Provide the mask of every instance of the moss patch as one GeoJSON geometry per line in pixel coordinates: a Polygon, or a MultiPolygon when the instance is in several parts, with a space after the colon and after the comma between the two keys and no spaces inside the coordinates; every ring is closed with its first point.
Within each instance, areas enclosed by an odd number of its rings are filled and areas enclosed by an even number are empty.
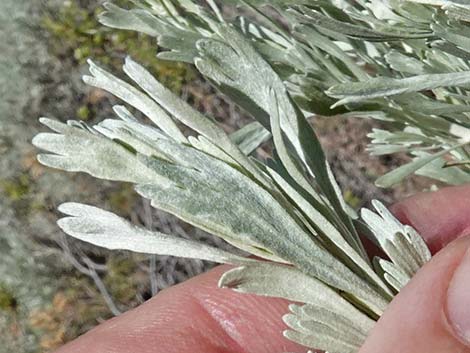
{"type": "Polygon", "coordinates": [[[4,180],[0,180],[0,188],[9,200],[14,201],[20,201],[28,195],[30,191],[30,187],[31,183],[28,174],[21,174],[13,179],[4,180]]]}
{"type": "MultiPolygon", "coordinates": [[[[66,59],[73,57],[77,64],[83,64],[89,58],[116,69],[122,67],[124,56],[129,55],[139,62],[144,63],[150,71],[165,85],[176,93],[180,92],[182,85],[195,77],[195,72],[190,65],[156,59],[157,47],[155,38],[145,35],[130,31],[118,30],[106,28],[97,21],[97,17],[104,9],[88,5],[84,5],[77,1],[67,1],[58,9],[51,9],[43,15],[42,26],[49,35],[50,52],[54,55],[66,59]]],[[[89,115],[84,108],[80,108],[77,115],[85,121],[89,115]]],[[[125,6],[129,1],[117,1],[118,5],[125,6]]]]}
{"type": "Polygon", "coordinates": [[[11,291],[10,291],[4,286],[0,284],[0,311],[12,311],[16,310],[17,303],[16,299],[11,291]]]}

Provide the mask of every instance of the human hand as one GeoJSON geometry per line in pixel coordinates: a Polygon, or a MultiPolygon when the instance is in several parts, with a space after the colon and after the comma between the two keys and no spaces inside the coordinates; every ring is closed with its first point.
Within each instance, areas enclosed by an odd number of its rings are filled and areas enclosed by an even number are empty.
{"type": "MultiPolygon", "coordinates": [[[[280,318],[289,311],[285,300],[236,293],[230,290],[217,288],[217,281],[228,266],[221,266],[209,272],[166,290],[139,307],[105,323],[60,349],[55,353],[260,353],[307,352],[305,348],[287,340],[281,335],[285,327],[280,318]]],[[[359,353],[470,353],[470,235],[470,212],[470,185],[443,189],[439,192],[420,194],[399,203],[391,208],[402,222],[414,226],[427,242],[433,253],[437,253],[429,263],[424,266],[394,300],[373,330],[359,353]]]]}

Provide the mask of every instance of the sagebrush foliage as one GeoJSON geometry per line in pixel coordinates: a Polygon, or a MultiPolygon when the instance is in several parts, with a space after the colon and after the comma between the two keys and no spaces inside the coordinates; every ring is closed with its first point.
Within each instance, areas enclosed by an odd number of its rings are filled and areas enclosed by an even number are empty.
{"type": "Polygon", "coordinates": [[[59,207],[66,216],[58,224],[70,236],[107,248],[206,259],[240,266],[223,275],[219,285],[244,292],[285,298],[305,304],[291,306],[284,320],[290,328],[284,335],[310,348],[336,353],[356,352],[393,297],[431,256],[422,238],[410,227],[402,225],[380,202],[372,203],[376,211],[362,210],[360,217],[346,205],[320,145],[307,119],[309,115],[338,115],[376,118],[386,123],[390,130],[373,130],[371,150],[374,154],[409,152],[416,159],[378,179],[379,186],[391,186],[414,172],[452,184],[469,181],[469,110],[467,92],[470,82],[468,27],[470,5],[463,1],[348,1],[344,0],[292,1],[226,1],[249,9],[249,16],[229,20],[212,0],[204,8],[189,0],[135,0],[136,9],[128,10],[109,4],[99,20],[110,27],[135,30],[156,37],[159,46],[168,49],[159,53],[158,58],[192,63],[215,87],[246,110],[256,120],[229,136],[213,119],[198,112],[157,81],[147,70],[128,57],[123,68],[132,83],[124,82],[90,61],[90,75],[83,79],[89,84],[108,91],[148,117],[148,124],[138,120],[126,106],[115,106],[117,119],[108,119],[94,126],[72,121],[66,125],[46,118],[40,120],[55,133],[40,133],[32,142],[49,153],[38,155],[41,163],[58,169],[86,172],[99,178],[133,183],[138,194],[152,201],[152,205],[223,239],[242,250],[269,261],[261,262],[185,239],[142,229],[111,213],[86,205],[67,203],[59,207]],[[368,228],[368,235],[389,258],[368,260],[357,229],[368,228]],[[275,149],[271,160],[260,160],[254,152],[271,138],[275,149]]]}
{"type": "MultiPolygon", "coordinates": [[[[238,17],[233,24],[272,67],[283,81],[291,96],[305,112],[322,115],[341,115],[376,119],[388,124],[388,130],[376,129],[370,135],[372,142],[370,149],[375,156],[405,151],[415,158],[414,162],[378,180],[377,185],[387,187],[392,185],[413,172],[451,184],[470,182],[469,151],[464,147],[470,140],[469,100],[466,94],[470,78],[469,70],[470,46],[469,41],[470,1],[380,0],[350,1],[346,0],[286,1],[230,1],[225,2],[249,7],[257,17],[238,17]]],[[[139,1],[139,8],[127,11],[108,4],[107,10],[100,19],[105,25],[139,31],[155,36],[160,46],[169,49],[158,54],[160,58],[192,63],[201,53],[196,47],[199,40],[218,36],[210,24],[214,16],[189,1],[175,1],[161,12],[157,1],[139,1]]],[[[246,109],[244,100],[219,88],[246,109]]]]}

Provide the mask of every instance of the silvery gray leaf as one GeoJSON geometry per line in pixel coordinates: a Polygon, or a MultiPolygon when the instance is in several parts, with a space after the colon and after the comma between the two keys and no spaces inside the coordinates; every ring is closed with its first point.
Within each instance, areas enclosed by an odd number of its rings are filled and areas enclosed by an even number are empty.
{"type": "Polygon", "coordinates": [[[135,154],[122,145],[115,142],[101,135],[93,134],[88,131],[45,118],[41,118],[40,122],[58,133],[41,133],[35,136],[32,142],[36,147],[46,150],[50,154],[40,154],[37,159],[43,164],[50,167],[75,172],[85,172],[98,178],[137,183],[152,183],[162,178],[139,161],[135,154]]]}
{"type": "Polygon", "coordinates": [[[402,273],[411,278],[424,264],[430,260],[431,254],[424,241],[418,233],[410,226],[401,224],[382,203],[376,200],[372,202],[377,214],[367,209],[361,209],[361,217],[372,232],[376,241],[402,273]]]}
{"type": "Polygon", "coordinates": [[[262,174],[256,169],[239,148],[222,129],[210,118],[205,116],[190,106],[161,84],[146,70],[140,65],[128,57],[124,66],[125,72],[145,91],[170,114],[183,123],[197,132],[204,136],[210,141],[215,144],[236,161],[249,172],[265,183],[266,181],[262,174]]]}
{"type": "Polygon", "coordinates": [[[129,84],[100,68],[90,60],[88,60],[90,72],[93,76],[84,76],[83,79],[87,84],[103,89],[111,93],[142,112],[160,128],[171,137],[178,141],[186,141],[184,136],[170,116],[157,104],[152,99],[129,84]]]}
{"type": "Polygon", "coordinates": [[[100,21],[113,27],[134,30],[155,37],[159,58],[195,63],[202,75],[230,100],[240,106],[257,121],[230,135],[211,117],[200,113],[157,81],[143,66],[127,58],[123,69],[136,87],[91,64],[92,76],[85,80],[114,94],[151,119],[156,126],[143,125],[124,105],[113,108],[120,120],[107,119],[94,126],[72,121],[67,125],[45,120],[55,134],[40,134],[33,142],[50,153],[39,158],[44,164],[72,171],[83,171],[99,177],[133,182],[139,194],[152,200],[152,204],[269,262],[244,259],[196,244],[176,241],[168,235],[148,233],[109,213],[85,206],[72,205],[69,212],[84,212],[59,221],[72,233],[97,244],[140,251],[147,245],[174,255],[188,253],[192,256],[242,265],[225,273],[220,284],[241,291],[296,300],[284,318],[290,329],[285,336],[312,349],[322,349],[332,353],[357,352],[373,325],[393,298],[432,256],[420,235],[413,228],[401,224],[381,203],[373,202],[374,211],[362,210],[362,221],[346,203],[313,128],[322,115],[379,120],[381,129],[372,131],[370,153],[384,155],[401,151],[414,159],[377,180],[378,185],[390,187],[412,173],[424,175],[453,185],[465,182],[469,174],[470,86],[470,10],[462,0],[354,1],[321,0],[306,6],[305,1],[230,0],[222,5],[243,5],[243,16],[233,19],[212,0],[204,6],[194,0],[133,0],[134,8],[124,9],[108,3],[100,21]],[[389,259],[375,259],[371,264],[357,232],[364,226],[389,259]],[[274,154],[267,163],[252,152],[273,134],[274,154]],[[193,131],[185,135],[178,129],[180,122],[193,131]]]}
{"type": "Polygon", "coordinates": [[[255,260],[250,260],[198,242],[145,229],[134,225],[113,213],[92,206],[75,203],[66,203],[59,206],[58,210],[68,216],[58,220],[58,224],[64,232],[80,240],[113,250],[117,249],[149,254],[167,255],[191,258],[222,263],[241,264],[255,262],[255,260]]]}
{"type": "MultiPolygon", "coordinates": [[[[307,276],[294,268],[282,265],[259,262],[236,268],[224,273],[219,282],[219,286],[232,288],[243,293],[252,293],[265,296],[279,297],[291,300],[297,302],[307,303],[321,308],[336,315],[345,318],[364,335],[373,327],[374,322],[369,318],[348,302],[342,298],[340,294],[320,281],[312,277],[307,276]]],[[[329,324],[334,325],[334,320],[330,320],[329,324]]]]}
{"type": "Polygon", "coordinates": [[[176,215],[187,222],[223,238],[236,246],[244,245],[241,249],[269,259],[278,259],[295,264],[303,271],[311,276],[316,277],[337,288],[347,291],[368,303],[379,313],[383,310],[387,302],[386,298],[334,257],[308,235],[291,215],[265,190],[245,176],[226,164],[192,148],[162,140],[159,144],[159,149],[172,157],[179,166],[148,158],[148,166],[158,174],[173,181],[173,184],[153,184],[139,185],[136,190],[143,196],[152,200],[152,205],[176,215]],[[314,264],[308,259],[314,256],[317,260],[314,264]]]}
{"type": "Polygon", "coordinates": [[[237,144],[242,152],[247,155],[251,154],[254,151],[262,144],[268,140],[271,136],[270,132],[263,127],[259,122],[253,122],[246,125],[242,128],[236,131],[230,135],[231,140],[236,144],[237,144]]]}
{"type": "Polygon", "coordinates": [[[406,177],[424,167],[430,163],[446,155],[453,150],[469,143],[464,143],[463,145],[459,144],[453,147],[445,149],[437,153],[429,155],[424,155],[417,157],[412,161],[395,169],[384,175],[376,180],[376,185],[380,187],[389,187],[394,185],[402,180],[406,177]]]}

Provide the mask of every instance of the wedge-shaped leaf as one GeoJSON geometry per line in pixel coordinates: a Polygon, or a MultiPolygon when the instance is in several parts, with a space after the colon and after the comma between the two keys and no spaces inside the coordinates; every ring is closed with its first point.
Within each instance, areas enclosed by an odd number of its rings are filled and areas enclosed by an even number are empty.
{"type": "Polygon", "coordinates": [[[419,262],[420,260],[416,256],[406,238],[403,234],[398,233],[391,237],[393,240],[386,242],[383,249],[390,258],[394,264],[398,267],[404,272],[411,277],[419,270],[420,266],[419,262]]]}
{"type": "Polygon", "coordinates": [[[222,161],[209,156],[193,148],[169,141],[161,140],[157,147],[166,155],[172,158],[174,164],[159,160],[146,158],[147,165],[157,173],[173,181],[173,184],[160,184],[156,183],[137,186],[136,190],[143,196],[152,200],[153,206],[171,213],[192,224],[222,238],[243,249],[257,255],[273,260],[279,260],[294,264],[302,271],[325,282],[334,287],[345,291],[370,304],[377,312],[381,312],[389,301],[384,297],[311,238],[290,213],[284,209],[272,195],[252,180],[222,161]]]}
{"type": "Polygon", "coordinates": [[[194,64],[194,59],[198,54],[195,44],[199,39],[204,38],[204,36],[190,30],[183,30],[173,27],[170,31],[166,31],[164,35],[160,35],[158,39],[158,44],[163,48],[169,49],[169,50],[158,52],[157,58],[164,60],[183,62],[190,64],[194,64]]]}
{"type": "MultiPolygon", "coordinates": [[[[339,227],[343,227],[343,237],[359,255],[366,259],[368,258],[349,217],[347,213],[345,204],[338,185],[330,169],[328,162],[317,137],[311,127],[303,116],[296,115],[298,126],[300,127],[297,138],[300,151],[298,156],[302,158],[305,167],[318,184],[320,191],[327,196],[328,202],[327,207],[333,207],[333,213],[340,217],[339,227]]],[[[297,165],[284,141],[284,134],[280,123],[284,117],[289,113],[282,109],[287,104],[283,104],[278,100],[279,95],[273,89],[269,91],[273,103],[270,108],[271,126],[275,146],[280,158],[286,169],[296,182],[313,196],[315,196],[310,187],[307,180],[297,165]]]]}
{"type": "MultiPolygon", "coordinates": [[[[265,113],[261,115],[252,112],[255,118],[264,126],[269,129],[273,129],[273,119],[279,126],[276,136],[284,134],[288,141],[286,145],[290,144],[300,160],[304,162],[304,167],[315,179],[338,213],[341,220],[351,233],[355,248],[365,256],[348,215],[342,202],[342,196],[330,171],[324,153],[314,132],[299,109],[295,106],[287,93],[283,83],[271,67],[241,35],[237,30],[225,25],[221,25],[218,32],[225,42],[207,39],[198,42],[198,47],[201,53],[201,58],[195,61],[200,72],[211,78],[220,86],[228,87],[249,99],[265,113]]],[[[285,168],[295,174],[295,180],[307,190],[311,188],[298,167],[292,168],[292,162],[285,168]]],[[[292,156],[283,159],[283,164],[292,161],[292,156]]],[[[277,143],[276,149],[282,150],[282,145],[277,143]]],[[[279,142],[282,139],[275,137],[279,142]]]]}
{"type": "Polygon", "coordinates": [[[114,250],[114,249],[127,250],[140,253],[176,256],[190,258],[199,259],[221,263],[240,264],[255,262],[256,260],[247,259],[213,247],[198,242],[148,230],[134,225],[122,218],[114,214],[92,206],[75,203],[66,203],[59,206],[59,211],[69,216],[58,220],[58,224],[63,231],[73,237],[92,244],[114,250]]]}
{"type": "Polygon", "coordinates": [[[397,293],[409,282],[411,278],[409,274],[408,274],[399,267],[392,262],[385,260],[381,259],[377,259],[376,262],[377,266],[379,266],[385,280],[393,288],[394,288],[397,293]]]}
{"type": "Polygon", "coordinates": [[[110,3],[104,3],[106,10],[98,16],[100,22],[108,27],[131,30],[157,37],[158,45],[169,50],[160,52],[157,56],[162,59],[180,61],[192,63],[197,54],[195,44],[197,40],[204,37],[196,30],[197,26],[190,26],[185,19],[171,11],[169,7],[170,1],[157,5],[154,2],[153,6],[160,7],[158,13],[147,8],[146,3],[138,9],[126,10],[110,3]],[[176,21],[175,15],[178,17],[176,21]]]}
{"type": "Polygon", "coordinates": [[[222,24],[218,30],[225,42],[209,39],[200,40],[197,44],[201,57],[196,60],[196,65],[203,74],[213,80],[220,86],[229,87],[234,95],[229,95],[237,101],[237,97],[243,96],[245,100],[249,100],[258,107],[257,111],[249,110],[258,121],[267,129],[271,129],[269,114],[273,108],[272,91],[277,93],[277,105],[281,106],[284,113],[280,120],[280,124],[291,144],[293,144],[301,158],[303,154],[298,137],[300,128],[297,119],[298,112],[289,100],[283,83],[271,67],[242,36],[237,30],[222,24]]]}
{"type": "Polygon", "coordinates": [[[300,128],[297,119],[297,115],[301,114],[291,102],[286,92],[286,88],[280,78],[272,68],[253,47],[236,29],[226,25],[219,25],[218,34],[223,38],[223,42],[215,39],[205,39],[198,41],[197,46],[200,52],[200,56],[195,62],[200,72],[214,81],[223,92],[253,115],[266,129],[270,130],[270,123],[269,114],[272,108],[272,95],[270,91],[273,90],[278,93],[278,102],[285,114],[281,119],[280,123],[291,144],[293,144],[300,155],[302,155],[302,150],[299,145],[298,137],[300,128]]]}
{"type": "Polygon", "coordinates": [[[362,101],[375,98],[380,98],[413,92],[436,89],[436,88],[449,86],[454,87],[463,87],[470,86],[470,72],[467,71],[463,72],[436,74],[420,75],[402,79],[398,79],[381,77],[371,79],[367,81],[357,82],[351,82],[338,85],[332,87],[326,92],[329,96],[340,99],[334,106],[350,103],[362,101]]]}
{"type": "Polygon", "coordinates": [[[330,220],[332,216],[322,204],[316,204],[311,201],[309,202],[296,190],[290,185],[278,174],[273,170],[268,167],[268,172],[291,200],[310,222],[318,237],[321,238],[323,243],[327,245],[330,250],[334,249],[336,256],[358,272],[362,273],[370,279],[371,283],[375,283],[375,285],[391,297],[391,293],[383,283],[380,278],[373,270],[368,261],[361,256],[344,238],[340,232],[330,220]]]}
{"type": "Polygon", "coordinates": [[[310,321],[300,321],[296,315],[288,314],[283,318],[286,323],[293,330],[288,330],[284,331],[284,336],[291,340],[307,347],[322,350],[326,350],[332,353],[354,353],[358,351],[360,347],[360,344],[356,343],[356,338],[342,332],[327,325],[314,320],[310,321]]]}
{"type": "Polygon", "coordinates": [[[93,76],[84,76],[83,79],[87,84],[106,90],[142,112],[163,131],[175,140],[184,142],[186,139],[170,116],[157,104],[149,97],[129,84],[111,74],[99,67],[91,61],[89,61],[90,71],[93,76]]]}
{"type": "Polygon", "coordinates": [[[372,327],[366,328],[353,323],[348,317],[340,315],[335,312],[318,305],[307,304],[301,306],[293,304],[289,306],[291,313],[284,316],[283,319],[286,323],[293,331],[284,331],[287,338],[291,335],[296,336],[301,340],[305,340],[305,342],[310,342],[309,347],[325,350],[329,352],[346,352],[352,351],[356,352],[364,342],[372,327]]]}
{"type": "Polygon", "coordinates": [[[276,148],[276,151],[283,166],[292,179],[301,187],[311,195],[316,200],[318,205],[321,206],[325,201],[321,199],[320,193],[316,191],[309,181],[300,161],[295,158],[295,154],[293,153],[293,146],[289,144],[285,133],[281,129],[281,119],[283,112],[279,110],[280,108],[278,104],[277,96],[273,90],[272,92],[273,107],[270,113],[271,124],[271,128],[273,135],[274,144],[276,148]]]}
{"type": "Polygon", "coordinates": [[[99,15],[99,19],[101,23],[109,27],[131,30],[147,34],[151,36],[158,36],[164,27],[162,22],[146,10],[140,9],[127,10],[119,7],[107,1],[104,5],[106,10],[99,15]]]}
{"type": "Polygon", "coordinates": [[[374,235],[377,242],[396,266],[410,278],[431,258],[431,254],[426,244],[419,234],[410,226],[401,224],[384,205],[374,199],[373,205],[377,212],[377,214],[367,209],[361,209],[361,216],[374,235]]]}
{"type": "Polygon", "coordinates": [[[168,112],[181,122],[202,135],[251,173],[260,180],[266,182],[265,178],[253,164],[249,161],[245,155],[223,130],[210,118],[205,116],[190,106],[161,84],[146,70],[140,65],[128,57],[124,66],[124,71],[145,91],[168,112]]]}
{"type": "MultiPolygon", "coordinates": [[[[271,120],[269,124],[263,120],[264,116],[259,121],[265,126],[270,126],[276,136],[280,135],[279,131],[274,132],[274,126],[288,138],[286,144],[291,144],[299,159],[304,162],[305,169],[314,178],[333,205],[341,220],[351,234],[350,240],[355,248],[366,257],[345,208],[340,191],[333,177],[320,144],[314,132],[299,109],[293,104],[282,82],[270,66],[237,31],[226,26],[221,26],[219,32],[226,42],[222,43],[214,40],[205,40],[198,43],[202,58],[196,64],[203,74],[207,75],[220,84],[228,86],[240,92],[254,102],[270,116],[271,120]],[[278,124],[273,126],[273,122],[278,124]]],[[[300,185],[307,190],[311,188],[302,173],[292,160],[292,148],[288,153],[286,148],[282,148],[281,139],[276,137],[278,151],[283,151],[282,156],[289,154],[289,158],[282,158],[283,163],[287,163],[286,168],[300,185]]]]}
{"type": "MultiPolygon", "coordinates": [[[[219,282],[219,286],[224,287],[228,287],[243,293],[252,293],[265,296],[278,297],[287,299],[293,301],[308,303],[332,313],[339,317],[347,318],[352,327],[357,328],[363,335],[367,334],[375,322],[360,311],[342,297],[337,292],[318,280],[304,274],[295,268],[276,264],[259,262],[236,268],[225,273],[221,278],[219,282]]],[[[329,322],[332,326],[335,322],[329,322]]]]}
{"type": "Polygon", "coordinates": [[[358,344],[362,344],[375,324],[374,320],[370,319],[368,323],[359,324],[354,322],[351,318],[335,311],[317,304],[312,304],[308,303],[304,305],[291,304],[289,309],[297,317],[298,323],[306,329],[311,322],[318,322],[330,326],[334,330],[344,333],[344,339],[349,335],[350,340],[355,342],[358,344]]]}
{"type": "Polygon", "coordinates": [[[158,180],[163,181],[161,177],[139,161],[135,154],[123,146],[101,135],[95,134],[85,130],[48,119],[42,117],[41,123],[58,133],[39,133],[32,141],[35,146],[51,153],[52,154],[40,154],[37,159],[43,164],[50,167],[75,172],[85,172],[95,177],[102,179],[124,181],[135,183],[151,183],[158,180]]]}

